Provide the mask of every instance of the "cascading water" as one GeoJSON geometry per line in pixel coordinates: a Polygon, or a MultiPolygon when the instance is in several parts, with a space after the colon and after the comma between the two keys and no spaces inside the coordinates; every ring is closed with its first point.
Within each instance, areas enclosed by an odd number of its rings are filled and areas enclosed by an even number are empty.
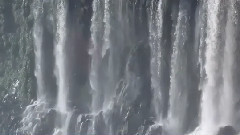
{"type": "Polygon", "coordinates": [[[226,125],[231,125],[233,124],[234,110],[234,97],[233,78],[233,74],[232,69],[234,61],[234,52],[236,43],[235,42],[235,32],[233,27],[235,18],[234,7],[234,0],[232,0],[228,2],[230,8],[228,10],[228,17],[226,27],[226,35],[224,53],[223,73],[223,78],[224,84],[220,106],[220,111],[223,112],[221,116],[221,124],[226,125]]]}
{"type": "Polygon", "coordinates": [[[219,20],[217,16],[219,12],[220,1],[219,0],[215,0],[213,1],[205,1],[204,5],[205,4],[207,4],[207,32],[208,34],[206,40],[206,62],[205,67],[207,80],[205,85],[203,89],[202,98],[202,106],[201,123],[201,127],[202,133],[200,134],[214,134],[217,123],[217,119],[218,115],[217,105],[215,102],[217,94],[220,90],[217,83],[218,78],[221,74],[222,73],[218,72],[219,67],[217,54],[220,46],[218,43],[218,31],[219,27],[218,26],[219,20]]]}
{"type": "Polygon", "coordinates": [[[187,61],[188,60],[187,55],[186,49],[188,45],[187,46],[187,41],[189,37],[189,33],[188,35],[189,29],[189,20],[188,16],[189,12],[189,6],[187,2],[185,1],[180,1],[178,19],[176,27],[176,32],[174,33],[175,37],[175,40],[173,44],[173,51],[171,63],[171,70],[172,68],[171,75],[170,95],[170,99],[169,118],[169,128],[174,132],[171,134],[175,134],[179,133],[182,134],[184,126],[185,118],[187,113],[187,109],[188,87],[188,82],[187,61]]]}
{"type": "Polygon", "coordinates": [[[157,4],[156,1],[152,1],[151,4],[150,12],[150,16],[149,29],[150,37],[149,41],[150,41],[152,59],[151,62],[151,77],[152,87],[154,90],[155,95],[154,97],[154,101],[153,101],[155,112],[157,117],[157,121],[162,122],[163,108],[163,95],[161,92],[160,85],[161,59],[161,54],[162,56],[161,49],[162,34],[163,30],[162,31],[163,23],[163,1],[159,1],[157,4]]]}
{"type": "Polygon", "coordinates": [[[104,3],[104,16],[103,20],[104,24],[104,32],[103,41],[104,39],[102,50],[102,57],[104,57],[106,53],[107,49],[109,49],[110,45],[110,2],[109,0],[105,0],[104,3]]]}
{"type": "Polygon", "coordinates": [[[67,5],[65,0],[60,0],[58,4],[57,2],[57,23],[56,40],[55,53],[56,65],[56,69],[55,69],[58,87],[57,104],[57,110],[61,113],[60,116],[60,123],[61,121],[60,129],[63,134],[67,134],[67,126],[68,122],[65,117],[66,114],[68,118],[68,115],[68,90],[68,82],[66,68],[66,54],[65,50],[66,48],[66,38],[67,32],[66,27],[67,5]]]}
{"type": "Polygon", "coordinates": [[[66,113],[67,111],[67,100],[68,82],[66,70],[66,57],[65,53],[66,43],[66,37],[67,33],[66,28],[66,5],[67,7],[65,0],[61,1],[57,4],[57,22],[56,41],[55,52],[56,64],[56,68],[55,70],[57,78],[58,89],[57,108],[62,113],[66,113]]]}
{"type": "Polygon", "coordinates": [[[18,131],[19,135],[132,135],[184,135],[188,134],[209,135],[237,135],[235,133],[240,131],[239,125],[240,121],[238,114],[240,110],[238,83],[238,69],[239,49],[237,36],[239,32],[239,9],[240,1],[236,0],[225,1],[221,0],[59,0],[53,1],[35,0],[32,5],[31,12],[34,18],[33,33],[35,52],[35,71],[38,93],[37,100],[27,107],[23,115],[22,126],[18,131]],[[48,87],[52,82],[56,87],[56,92],[48,87]],[[51,81],[46,81],[48,75],[53,76],[51,81]],[[50,63],[54,65],[53,69],[48,68],[50,63]],[[53,101],[47,98],[53,96],[53,101]],[[48,59],[46,55],[53,57],[48,59]],[[46,52],[50,48],[54,48],[46,52]]]}
{"type": "Polygon", "coordinates": [[[43,71],[42,62],[43,64],[42,57],[43,53],[42,52],[42,39],[43,33],[41,25],[41,14],[43,13],[42,9],[43,3],[39,1],[37,1],[34,3],[34,7],[36,7],[33,12],[34,12],[35,24],[34,23],[33,33],[35,49],[35,60],[36,64],[35,75],[37,79],[37,91],[38,99],[42,98],[44,93],[43,91],[44,89],[45,84],[43,82],[43,71]]]}
{"type": "Polygon", "coordinates": [[[91,40],[92,38],[92,44],[93,46],[94,47],[90,48],[89,52],[92,57],[91,66],[90,77],[90,81],[91,87],[93,91],[93,104],[92,109],[96,111],[98,111],[102,105],[102,99],[101,90],[102,90],[99,83],[99,70],[100,66],[103,56],[103,42],[102,40],[103,36],[102,36],[104,33],[102,31],[104,25],[103,20],[105,14],[105,10],[103,10],[102,5],[104,8],[104,5],[102,1],[95,0],[94,2],[93,0],[93,12],[91,29],[92,35],[91,40]]]}

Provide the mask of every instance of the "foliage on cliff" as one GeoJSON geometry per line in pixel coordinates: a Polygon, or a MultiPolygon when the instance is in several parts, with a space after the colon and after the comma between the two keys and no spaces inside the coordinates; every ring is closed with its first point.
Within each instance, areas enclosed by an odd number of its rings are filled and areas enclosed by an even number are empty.
{"type": "Polygon", "coordinates": [[[2,135],[9,134],[13,134],[18,126],[18,124],[21,118],[21,113],[23,110],[25,105],[29,103],[32,99],[36,97],[35,90],[34,63],[34,49],[32,35],[33,17],[31,14],[31,6],[32,0],[0,0],[0,122],[0,132],[2,135]]]}

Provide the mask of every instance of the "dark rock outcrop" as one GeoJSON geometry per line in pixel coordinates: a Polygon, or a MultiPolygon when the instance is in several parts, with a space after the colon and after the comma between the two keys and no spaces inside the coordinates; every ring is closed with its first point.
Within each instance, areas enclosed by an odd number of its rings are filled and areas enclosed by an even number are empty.
{"type": "Polygon", "coordinates": [[[2,100],[0,100],[0,121],[1,119],[0,126],[0,133],[3,134],[11,133],[13,134],[20,125],[21,118],[21,114],[23,110],[21,107],[22,107],[20,100],[17,96],[16,94],[6,94],[2,100]]]}
{"type": "Polygon", "coordinates": [[[69,134],[75,133],[76,131],[77,119],[80,114],[80,111],[78,110],[74,110],[71,116],[68,127],[67,132],[69,134]]]}
{"type": "Polygon", "coordinates": [[[86,135],[89,129],[89,128],[93,121],[93,116],[91,115],[85,114],[81,114],[83,115],[80,115],[78,119],[80,119],[80,121],[78,121],[77,126],[77,133],[80,135],[86,135]]]}
{"type": "Polygon", "coordinates": [[[106,134],[106,126],[107,126],[104,120],[103,112],[101,112],[103,111],[99,112],[97,116],[95,116],[94,128],[96,133],[97,134],[101,135],[102,133],[102,135],[106,134]]]}
{"type": "Polygon", "coordinates": [[[225,127],[221,127],[218,132],[217,135],[237,135],[237,133],[235,129],[231,126],[223,126],[225,127]]]}
{"type": "Polygon", "coordinates": [[[54,131],[55,123],[57,115],[57,111],[53,109],[50,109],[40,120],[40,122],[35,125],[33,135],[52,135],[54,131]]]}
{"type": "Polygon", "coordinates": [[[163,130],[162,127],[163,126],[158,125],[154,125],[150,127],[148,133],[147,131],[147,135],[162,135],[163,130]]]}

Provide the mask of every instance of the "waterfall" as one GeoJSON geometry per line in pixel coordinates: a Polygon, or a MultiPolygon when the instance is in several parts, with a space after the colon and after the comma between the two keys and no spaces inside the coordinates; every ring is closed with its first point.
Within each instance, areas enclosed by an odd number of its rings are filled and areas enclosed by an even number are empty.
{"type": "Polygon", "coordinates": [[[239,0],[233,0],[102,0],[60,0],[48,2],[44,0],[34,0],[30,13],[34,19],[32,28],[35,59],[35,74],[37,86],[37,100],[26,107],[18,132],[27,135],[111,135],[190,135],[222,135],[221,132],[228,132],[227,135],[233,135],[239,131],[240,118],[239,114],[240,108],[238,77],[240,73],[238,69],[239,51],[238,43],[239,27],[239,0]],[[52,45],[49,49],[46,45],[52,45]],[[54,69],[50,68],[52,63],[54,69]]]}
{"type": "Polygon", "coordinates": [[[113,50],[114,48],[111,44],[110,31],[111,33],[110,16],[110,12],[114,13],[115,13],[114,10],[110,11],[110,1],[108,0],[101,1],[97,0],[93,0],[93,15],[91,21],[92,22],[91,27],[91,32],[92,36],[91,39],[92,43],[92,47],[90,48],[89,53],[91,56],[91,64],[90,79],[91,87],[93,91],[93,104],[92,109],[96,111],[100,109],[106,108],[110,103],[114,92],[114,80],[115,76],[112,75],[116,74],[113,72],[118,72],[118,69],[114,69],[114,66],[116,66],[112,64],[117,62],[113,62],[114,58],[113,50]],[[108,55],[107,51],[109,51],[108,55]]]}
{"type": "Polygon", "coordinates": [[[60,123],[61,121],[60,129],[62,130],[63,134],[67,134],[67,123],[66,125],[67,122],[64,117],[68,112],[68,82],[66,64],[67,64],[66,61],[67,60],[66,55],[66,51],[65,53],[66,47],[66,39],[67,33],[66,26],[67,4],[65,0],[60,0],[57,4],[57,15],[56,32],[55,51],[55,55],[56,63],[55,72],[57,80],[58,92],[57,99],[57,103],[56,107],[59,112],[60,110],[60,123]]]}
{"type": "MultiPolygon", "coordinates": [[[[109,105],[110,105],[110,101],[111,97],[109,93],[114,90],[109,91],[111,84],[109,83],[111,74],[109,74],[109,62],[110,56],[107,56],[107,51],[109,50],[110,46],[110,10],[110,1],[108,0],[93,0],[92,6],[93,8],[93,14],[91,20],[91,38],[92,48],[90,48],[89,53],[91,56],[91,60],[90,81],[92,92],[93,99],[92,101],[91,110],[94,115],[93,122],[90,128],[90,131],[88,131],[88,134],[105,134],[109,132],[104,126],[107,121],[102,113],[103,110],[105,112],[109,105]]],[[[110,123],[108,127],[111,127],[110,123]]]]}
{"type": "Polygon", "coordinates": [[[90,80],[91,87],[93,91],[93,103],[92,108],[94,111],[98,111],[102,105],[101,100],[99,80],[99,73],[98,73],[100,65],[102,58],[102,46],[101,35],[103,34],[102,32],[102,28],[104,24],[102,23],[103,21],[102,17],[104,16],[104,12],[102,10],[102,2],[98,0],[94,0],[93,3],[93,15],[91,21],[92,21],[91,30],[92,35],[91,39],[92,43],[92,48],[90,48],[89,53],[90,54],[92,58],[91,61],[90,80]]]}
{"type": "Polygon", "coordinates": [[[43,67],[42,54],[43,56],[42,49],[42,38],[43,34],[41,21],[42,21],[41,17],[43,10],[43,3],[39,1],[35,1],[34,6],[35,7],[33,12],[34,12],[35,23],[34,25],[33,32],[34,44],[35,50],[34,48],[35,54],[35,64],[36,66],[35,71],[35,75],[37,79],[37,93],[38,99],[40,99],[44,97],[44,86],[45,86],[43,78],[43,67]]]}
{"type": "Polygon", "coordinates": [[[206,8],[207,8],[205,3],[207,2],[204,0],[202,0],[200,3],[198,15],[198,18],[196,18],[197,26],[198,30],[194,31],[197,32],[199,32],[195,34],[197,35],[199,34],[199,40],[195,39],[196,40],[195,42],[199,44],[198,47],[198,60],[200,68],[200,75],[199,90],[202,90],[203,88],[203,84],[205,80],[205,67],[204,69],[205,63],[205,56],[206,40],[206,28],[207,22],[206,24],[207,17],[206,8]]]}
{"type": "Polygon", "coordinates": [[[234,1],[233,3],[234,0],[229,1],[229,2],[228,17],[226,27],[226,35],[224,53],[223,74],[224,84],[221,101],[220,108],[221,108],[222,116],[221,120],[223,125],[229,125],[233,124],[233,120],[234,112],[233,114],[234,108],[234,101],[233,74],[232,67],[233,69],[234,59],[234,52],[236,43],[235,42],[235,33],[233,25],[234,25],[234,1]]]}
{"type": "Polygon", "coordinates": [[[219,19],[217,15],[219,14],[219,10],[220,2],[219,0],[215,0],[211,1],[205,1],[204,5],[205,4],[207,4],[207,32],[208,34],[206,40],[207,47],[206,48],[206,62],[205,66],[206,74],[206,79],[207,79],[203,89],[202,98],[202,107],[201,122],[201,126],[202,134],[214,134],[214,133],[216,129],[218,113],[217,109],[217,105],[215,100],[218,92],[220,91],[220,87],[216,87],[219,85],[217,82],[220,73],[218,71],[219,66],[217,54],[219,49],[218,38],[218,31],[219,27],[218,22],[219,24],[219,19]]]}
{"type": "Polygon", "coordinates": [[[60,1],[57,5],[58,12],[57,15],[57,24],[56,41],[55,50],[56,66],[55,70],[57,78],[58,88],[58,92],[57,107],[59,110],[59,111],[64,113],[67,112],[67,93],[68,89],[67,82],[66,63],[66,59],[65,50],[64,52],[66,45],[66,5],[65,1],[60,1]]]}
{"type": "Polygon", "coordinates": [[[110,45],[110,38],[109,40],[110,36],[109,38],[110,34],[110,0],[105,0],[104,5],[104,16],[103,20],[104,24],[104,35],[103,39],[104,41],[102,49],[102,57],[104,57],[106,53],[107,49],[109,49],[110,45]]]}
{"type": "Polygon", "coordinates": [[[162,58],[161,57],[162,53],[161,44],[162,40],[162,35],[163,29],[162,31],[163,19],[163,1],[159,1],[157,4],[155,0],[151,2],[149,28],[150,37],[149,37],[151,49],[151,83],[153,84],[151,84],[155,94],[153,102],[155,111],[157,117],[157,121],[162,122],[162,118],[163,112],[162,114],[163,104],[163,99],[160,87],[161,69],[161,62],[162,58]]]}
{"type": "Polygon", "coordinates": [[[182,133],[184,129],[183,128],[185,120],[187,107],[188,89],[188,82],[187,61],[187,51],[186,53],[187,41],[189,36],[188,31],[189,33],[188,27],[189,29],[189,22],[188,13],[189,15],[188,7],[189,9],[188,3],[183,2],[185,1],[180,1],[179,11],[177,23],[176,28],[176,30],[174,34],[176,36],[175,39],[173,47],[173,52],[171,62],[171,76],[170,95],[170,99],[169,122],[170,129],[168,130],[174,130],[173,134],[182,133]]]}

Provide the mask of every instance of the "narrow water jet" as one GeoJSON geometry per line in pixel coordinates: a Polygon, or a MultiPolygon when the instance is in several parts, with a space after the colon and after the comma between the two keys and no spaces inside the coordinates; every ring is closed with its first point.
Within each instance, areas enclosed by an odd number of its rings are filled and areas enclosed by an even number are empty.
{"type": "Polygon", "coordinates": [[[188,29],[190,25],[189,22],[190,22],[189,15],[189,4],[185,1],[182,0],[180,1],[178,18],[176,28],[174,35],[175,40],[173,44],[173,51],[171,59],[171,74],[170,95],[170,103],[168,119],[169,123],[168,127],[169,132],[173,132],[170,134],[183,134],[184,130],[184,124],[186,120],[187,108],[188,91],[188,87],[189,77],[187,69],[188,62],[187,53],[186,49],[188,45],[189,29],[188,29]]]}
{"type": "Polygon", "coordinates": [[[163,108],[163,94],[161,89],[160,88],[161,75],[162,57],[162,50],[161,46],[163,30],[162,31],[163,23],[163,14],[164,10],[163,5],[163,1],[158,1],[158,4],[155,0],[151,2],[150,11],[149,31],[150,35],[149,39],[151,50],[151,83],[153,84],[151,84],[155,94],[153,102],[154,108],[155,109],[154,111],[156,115],[157,119],[157,121],[161,123],[162,122],[163,108]]]}
{"type": "Polygon", "coordinates": [[[42,21],[43,7],[43,2],[39,1],[35,1],[34,6],[34,15],[35,23],[33,29],[34,46],[35,58],[35,66],[36,64],[35,71],[35,75],[37,79],[37,98],[39,99],[44,98],[44,86],[45,86],[43,78],[43,62],[42,58],[43,52],[42,53],[43,33],[42,21]]]}
{"type": "Polygon", "coordinates": [[[67,123],[66,118],[69,110],[68,105],[68,81],[66,65],[66,60],[67,60],[65,51],[66,47],[66,42],[67,30],[66,26],[67,12],[67,2],[64,0],[60,0],[57,4],[56,9],[57,7],[57,19],[56,30],[55,49],[55,58],[56,60],[55,73],[57,80],[58,92],[57,99],[57,103],[56,108],[60,113],[59,118],[60,116],[60,127],[61,131],[63,134],[67,134],[67,123]]]}

